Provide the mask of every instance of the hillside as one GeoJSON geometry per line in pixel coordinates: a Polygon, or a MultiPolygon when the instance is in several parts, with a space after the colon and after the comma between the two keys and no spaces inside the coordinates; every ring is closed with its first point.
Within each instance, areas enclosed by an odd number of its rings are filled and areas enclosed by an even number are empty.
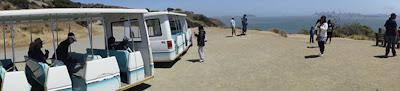
{"type": "Polygon", "coordinates": [[[187,20],[189,27],[197,27],[201,25],[203,26],[210,27],[221,27],[225,26],[223,22],[219,20],[214,18],[210,18],[202,14],[197,14],[191,11],[187,11],[177,8],[167,8],[167,11],[172,12],[182,13],[187,14],[187,20]]]}

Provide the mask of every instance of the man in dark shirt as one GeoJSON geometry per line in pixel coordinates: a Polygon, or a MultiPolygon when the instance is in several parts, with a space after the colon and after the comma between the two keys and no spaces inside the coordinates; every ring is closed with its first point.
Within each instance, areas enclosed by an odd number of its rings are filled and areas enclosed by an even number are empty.
{"type": "MultiPolygon", "coordinates": [[[[68,50],[70,45],[75,42],[76,42],[75,36],[74,33],[68,33],[68,38],[60,43],[57,48],[56,50],[57,60],[61,60],[65,64],[69,62],[66,62],[69,58],[68,50]]],[[[54,60],[55,56],[54,54],[52,58],[53,58],[54,60]]]]}
{"type": "Polygon", "coordinates": [[[397,56],[396,53],[395,49],[395,45],[397,42],[397,38],[398,34],[397,29],[397,24],[395,20],[396,18],[396,14],[394,13],[392,13],[390,17],[386,22],[385,25],[384,25],[386,29],[385,36],[387,44],[386,49],[385,57],[388,57],[388,55],[391,49],[393,56],[397,56]]]}
{"type": "Polygon", "coordinates": [[[35,60],[36,61],[40,62],[47,63],[46,60],[48,57],[49,53],[48,49],[47,51],[46,49],[44,54],[41,50],[41,49],[43,46],[43,41],[39,38],[38,38],[34,40],[30,45],[28,53],[28,57],[29,57],[35,60]]]}
{"type": "Polygon", "coordinates": [[[204,50],[205,42],[207,41],[206,39],[206,35],[205,37],[206,32],[204,30],[203,26],[201,26],[198,28],[199,32],[200,33],[194,35],[198,38],[197,39],[198,50],[200,58],[200,62],[204,62],[205,57],[204,56],[204,50]]]}
{"type": "Polygon", "coordinates": [[[247,20],[248,20],[246,16],[248,15],[244,14],[242,18],[242,35],[246,35],[248,22],[247,20]]]}

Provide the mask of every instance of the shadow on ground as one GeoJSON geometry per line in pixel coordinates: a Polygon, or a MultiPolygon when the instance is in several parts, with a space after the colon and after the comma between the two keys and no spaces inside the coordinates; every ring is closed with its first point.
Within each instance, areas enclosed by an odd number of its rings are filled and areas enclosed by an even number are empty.
{"type": "Polygon", "coordinates": [[[318,55],[309,55],[304,57],[305,59],[316,58],[321,57],[318,55]]]}
{"type": "Polygon", "coordinates": [[[143,84],[140,84],[127,90],[124,91],[143,91],[151,87],[151,85],[145,83],[141,83],[143,84]]]}
{"type": "Polygon", "coordinates": [[[154,62],[154,67],[157,68],[172,68],[172,66],[176,64],[176,62],[180,60],[182,58],[177,58],[177,59],[171,62],[154,62]]]}
{"type": "Polygon", "coordinates": [[[317,46],[307,46],[307,48],[320,48],[317,46]]]}
{"type": "Polygon", "coordinates": [[[189,60],[185,60],[193,63],[200,62],[200,59],[191,59],[189,60]]]}
{"type": "Polygon", "coordinates": [[[378,58],[389,58],[384,55],[378,55],[373,57],[378,58]]]}

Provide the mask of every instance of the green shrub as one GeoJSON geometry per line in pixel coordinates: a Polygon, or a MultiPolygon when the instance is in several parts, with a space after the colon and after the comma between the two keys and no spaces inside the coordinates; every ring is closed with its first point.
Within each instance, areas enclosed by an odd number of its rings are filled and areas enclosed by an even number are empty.
{"type": "Polygon", "coordinates": [[[354,24],[343,25],[338,27],[334,30],[333,35],[335,37],[349,37],[353,39],[362,40],[366,40],[373,39],[374,37],[374,31],[370,28],[368,26],[362,25],[358,23],[352,23],[354,24]]]}
{"type": "Polygon", "coordinates": [[[298,34],[302,34],[309,35],[310,33],[308,29],[304,28],[302,29],[298,32],[298,34]]]}
{"type": "Polygon", "coordinates": [[[287,34],[287,32],[281,30],[276,28],[273,28],[268,30],[274,33],[276,33],[282,36],[283,37],[288,37],[287,34]]]}

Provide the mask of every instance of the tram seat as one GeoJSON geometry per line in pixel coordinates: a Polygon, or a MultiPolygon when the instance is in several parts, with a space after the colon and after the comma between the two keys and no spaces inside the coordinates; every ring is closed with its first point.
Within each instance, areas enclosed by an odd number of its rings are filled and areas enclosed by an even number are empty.
{"type": "Polygon", "coordinates": [[[11,59],[2,59],[4,60],[0,60],[0,62],[3,68],[5,68],[6,71],[13,71],[13,68],[14,64],[11,59]]]}
{"type": "Polygon", "coordinates": [[[67,67],[64,65],[62,66],[51,67],[48,72],[47,82],[46,86],[47,90],[61,90],[67,88],[71,88],[71,85],[72,83],[70,79],[70,76],[69,76],[67,67]]]}
{"type": "MultiPolygon", "coordinates": [[[[119,68],[121,75],[120,73],[121,78],[121,82],[131,84],[133,83],[141,80],[144,79],[144,70],[142,57],[140,51],[137,51],[130,53],[128,51],[124,50],[110,50],[108,51],[110,56],[115,56],[117,60],[119,68]],[[139,60],[141,61],[136,61],[139,60]]],[[[93,53],[96,55],[99,55],[103,57],[107,57],[107,50],[101,49],[93,49],[93,53]]],[[[91,49],[87,49],[87,52],[90,53],[91,51],[91,49]]]]}
{"type": "Polygon", "coordinates": [[[24,70],[25,74],[25,75],[28,82],[39,82],[40,85],[45,86],[46,84],[47,79],[48,71],[50,67],[45,63],[35,61],[35,60],[30,58],[26,56],[25,57],[26,64],[25,71],[24,70]]]}
{"type": "Polygon", "coordinates": [[[12,72],[9,72],[5,73],[4,80],[2,84],[1,91],[28,91],[32,88],[31,87],[26,78],[25,73],[24,71],[16,71],[12,72]]]}

